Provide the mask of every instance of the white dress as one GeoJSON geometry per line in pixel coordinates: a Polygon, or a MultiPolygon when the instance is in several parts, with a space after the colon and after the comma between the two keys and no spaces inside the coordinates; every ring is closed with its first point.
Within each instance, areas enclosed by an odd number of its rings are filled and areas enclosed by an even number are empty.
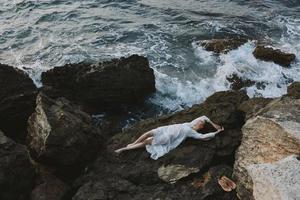
{"type": "Polygon", "coordinates": [[[191,137],[197,139],[204,140],[208,140],[212,138],[216,135],[218,131],[205,134],[198,133],[198,132],[191,128],[199,121],[203,121],[210,122],[210,119],[205,116],[201,116],[191,122],[179,124],[167,125],[169,126],[163,126],[152,130],[150,131],[154,133],[153,140],[151,144],[152,145],[146,145],[146,150],[151,154],[151,158],[155,160],[169,152],[171,150],[175,148],[184,141],[187,137],[191,137]]]}

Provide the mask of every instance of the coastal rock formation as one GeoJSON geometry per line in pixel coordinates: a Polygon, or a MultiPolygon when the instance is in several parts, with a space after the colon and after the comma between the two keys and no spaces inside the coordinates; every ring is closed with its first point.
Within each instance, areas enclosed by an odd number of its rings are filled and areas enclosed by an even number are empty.
{"type": "Polygon", "coordinates": [[[6,135],[16,140],[20,141],[24,141],[27,133],[26,129],[27,125],[27,120],[29,116],[33,113],[35,105],[35,100],[37,93],[37,89],[32,80],[23,71],[7,65],[0,64],[0,128],[4,131],[6,135]]]}
{"type": "Polygon", "coordinates": [[[227,80],[231,83],[230,87],[232,88],[230,89],[236,90],[240,90],[240,89],[245,87],[249,87],[255,84],[255,81],[254,81],[247,79],[243,79],[236,74],[232,74],[232,75],[226,77],[227,80]]]}
{"type": "Polygon", "coordinates": [[[66,194],[69,189],[69,186],[54,176],[52,175],[48,175],[43,177],[38,181],[40,182],[34,189],[31,193],[30,200],[62,200],[66,194]]]}
{"type": "Polygon", "coordinates": [[[226,165],[218,165],[216,166],[210,167],[208,171],[205,173],[199,178],[199,176],[195,176],[193,179],[192,183],[193,187],[199,190],[201,194],[201,199],[225,199],[236,200],[238,199],[236,195],[234,190],[230,192],[224,192],[220,185],[219,185],[218,181],[222,176],[231,177],[233,169],[230,167],[226,165]]]}
{"type": "MultiPolygon", "coordinates": [[[[291,97],[283,97],[278,99],[273,100],[262,109],[257,112],[252,118],[247,120],[246,124],[242,128],[243,135],[242,142],[237,151],[235,156],[236,158],[234,166],[234,176],[237,181],[237,192],[242,199],[254,199],[253,194],[253,185],[259,184],[256,179],[252,179],[256,166],[259,168],[260,164],[267,164],[272,165],[276,162],[281,160],[292,154],[300,154],[300,123],[299,119],[300,113],[300,99],[296,99],[291,97]]],[[[277,186],[276,190],[281,191],[280,186],[277,186]]],[[[290,171],[286,173],[295,173],[297,172],[290,171]]],[[[296,170],[292,168],[288,170],[296,170]]],[[[259,170],[261,174],[264,172],[259,170]]],[[[269,186],[265,185],[266,189],[269,186]]]]}
{"type": "Polygon", "coordinates": [[[158,170],[158,174],[159,178],[165,181],[170,183],[174,183],[179,180],[193,173],[195,173],[199,172],[199,169],[197,168],[187,167],[183,165],[166,165],[168,166],[162,165],[158,170]]]}
{"type": "MultiPolygon", "coordinates": [[[[203,188],[193,188],[191,179],[192,173],[197,171],[201,172],[211,166],[221,164],[233,165],[233,159],[234,151],[240,143],[241,135],[240,129],[244,123],[244,116],[242,112],[238,110],[239,105],[249,97],[244,92],[240,91],[228,91],[224,92],[218,92],[211,96],[203,103],[199,105],[195,105],[191,108],[171,115],[164,116],[154,119],[150,119],[143,121],[128,129],[112,137],[108,144],[108,155],[101,155],[93,164],[89,166],[85,174],[78,179],[73,186],[74,194],[73,199],[89,199],[93,193],[92,199],[154,199],[158,198],[163,199],[198,199],[213,198],[215,194],[212,188],[203,190],[203,188]],[[193,139],[188,139],[178,147],[159,159],[153,161],[144,149],[133,150],[117,155],[112,151],[131,142],[143,133],[159,126],[191,121],[196,118],[205,114],[212,120],[224,126],[226,130],[209,141],[201,141],[193,139]],[[181,178],[171,177],[167,177],[171,179],[176,178],[176,184],[169,184],[159,178],[160,169],[164,166],[180,166],[193,171],[185,172],[181,178]]],[[[212,131],[211,127],[207,127],[206,131],[212,131]]],[[[226,196],[222,190],[218,190],[221,194],[226,196]]],[[[230,195],[225,199],[232,199],[230,195]]]]}
{"type": "Polygon", "coordinates": [[[245,78],[240,77],[235,73],[232,74],[226,77],[227,81],[229,81],[231,85],[230,86],[231,89],[234,90],[239,90],[246,87],[250,87],[254,85],[259,89],[265,89],[266,85],[266,83],[264,82],[258,82],[245,78]]]}
{"type": "Polygon", "coordinates": [[[255,115],[259,110],[263,108],[274,99],[271,98],[255,97],[243,102],[239,107],[239,110],[243,111],[246,114],[245,119],[247,120],[255,115]]]}
{"type": "Polygon", "coordinates": [[[30,160],[26,147],[20,144],[15,143],[14,141],[7,137],[0,130],[0,200],[12,200],[27,199],[32,188],[34,183],[35,172],[30,160]]]}
{"type": "Polygon", "coordinates": [[[281,51],[281,50],[268,47],[261,46],[257,46],[254,51],[253,54],[257,59],[260,59],[266,61],[271,61],[284,67],[288,67],[296,58],[295,54],[287,53],[281,51]]]}
{"type": "Polygon", "coordinates": [[[292,155],[273,163],[255,164],[251,165],[248,170],[253,182],[253,193],[254,199],[260,200],[265,199],[284,200],[295,199],[300,199],[300,190],[299,192],[300,184],[300,172],[299,168],[300,164],[300,159],[299,155],[292,155]]]}
{"type": "Polygon", "coordinates": [[[295,98],[300,99],[300,82],[296,82],[292,83],[289,87],[288,85],[287,93],[287,96],[290,96],[295,98]]]}
{"type": "Polygon", "coordinates": [[[231,50],[236,49],[247,42],[247,39],[238,38],[234,39],[227,38],[225,39],[218,39],[206,40],[199,42],[199,46],[200,44],[204,49],[208,51],[212,51],[216,53],[226,53],[231,50]]]}
{"type": "Polygon", "coordinates": [[[42,163],[57,167],[61,169],[67,169],[64,175],[75,172],[81,168],[96,155],[100,148],[101,140],[101,136],[98,130],[91,125],[91,117],[72,104],[65,98],[60,98],[56,100],[51,99],[41,93],[37,96],[36,103],[37,105],[34,113],[30,117],[28,121],[28,145],[30,149],[30,152],[33,158],[42,163]]]}
{"type": "Polygon", "coordinates": [[[147,58],[137,55],[133,55],[127,58],[114,59],[111,61],[102,62],[97,64],[82,63],[76,64],[68,64],[62,67],[56,67],[42,74],[42,81],[44,85],[43,90],[49,97],[65,97],[84,106],[86,110],[96,111],[97,110],[113,109],[117,109],[123,105],[131,105],[144,102],[145,98],[146,97],[155,91],[155,79],[153,71],[149,66],[147,58]]]}

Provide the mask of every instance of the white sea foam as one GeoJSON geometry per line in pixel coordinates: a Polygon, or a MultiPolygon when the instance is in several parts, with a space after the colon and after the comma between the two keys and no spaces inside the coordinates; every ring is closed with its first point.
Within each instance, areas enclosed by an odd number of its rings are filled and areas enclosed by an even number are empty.
{"type": "Polygon", "coordinates": [[[26,63],[25,64],[23,60],[22,62],[22,55],[18,54],[15,54],[12,50],[11,52],[11,56],[14,57],[14,66],[17,68],[22,70],[26,72],[33,81],[37,87],[41,87],[42,85],[41,78],[41,74],[46,71],[47,71],[52,68],[42,63],[39,59],[34,62],[26,63]]]}
{"type": "MultiPolygon", "coordinates": [[[[300,80],[300,19],[273,15],[269,17],[269,23],[266,19],[266,25],[272,24],[282,30],[282,35],[279,41],[276,35],[263,34],[271,40],[274,46],[288,52],[295,53],[298,59],[290,68],[284,68],[271,62],[266,62],[255,59],[252,53],[255,47],[253,42],[249,42],[237,49],[218,56],[199,47],[194,41],[189,48],[181,39],[186,37],[191,29],[191,34],[198,29],[211,37],[216,33],[225,32],[241,35],[247,35],[239,24],[235,24],[217,18],[194,22],[192,26],[170,23],[168,14],[167,23],[160,19],[156,20],[157,15],[150,14],[146,21],[156,26],[155,31],[148,28],[143,29],[139,24],[131,25],[132,29],[126,29],[126,32],[135,32],[139,33],[134,40],[120,40],[123,36],[123,30],[109,23],[109,30],[97,28],[95,32],[89,31],[79,34],[80,26],[91,23],[82,19],[82,24],[74,24],[71,28],[64,23],[54,22],[50,28],[58,31],[43,34],[39,33],[40,43],[28,45],[27,49],[34,49],[29,52],[15,48],[11,54],[14,59],[11,60],[9,56],[2,56],[4,61],[8,58],[8,63],[26,71],[38,86],[41,86],[41,73],[55,66],[63,65],[68,62],[79,62],[86,59],[95,60],[117,58],[134,54],[140,54],[148,57],[151,65],[155,72],[157,93],[149,100],[154,104],[173,111],[179,110],[197,103],[201,103],[210,95],[217,91],[230,90],[230,84],[225,77],[235,73],[245,79],[266,83],[264,89],[254,86],[246,88],[248,95],[252,96],[276,97],[285,94],[289,79],[300,80]],[[23,59],[22,53],[27,57],[32,55],[31,59],[23,59]],[[196,62],[188,62],[190,59],[196,62]]],[[[35,25],[34,33],[45,28],[41,25],[35,25]]],[[[214,13],[223,13],[223,6],[216,9],[214,13]]],[[[161,3],[165,9],[165,3],[152,1],[152,6],[161,3]]],[[[140,24],[145,23],[145,19],[141,17],[140,21],[136,19],[140,24]]],[[[199,4],[185,4],[189,9],[191,5],[201,5],[199,4]]],[[[181,1],[176,2],[181,5],[181,1]]],[[[240,12],[245,12],[241,8],[240,12]]]]}
{"type": "Polygon", "coordinates": [[[216,72],[214,76],[201,79],[197,81],[184,81],[179,78],[170,77],[157,71],[156,72],[156,86],[159,92],[164,95],[157,96],[152,99],[153,103],[157,104],[168,109],[173,110],[181,109],[185,106],[190,106],[196,103],[202,102],[210,95],[217,91],[230,90],[230,84],[226,78],[227,77],[234,73],[242,78],[265,83],[265,88],[257,87],[256,85],[246,88],[247,94],[251,97],[257,96],[270,97],[277,97],[286,93],[287,88],[290,79],[299,81],[300,77],[300,72],[299,63],[295,63],[291,68],[284,68],[272,62],[267,62],[256,59],[252,53],[255,47],[254,43],[250,41],[237,49],[221,55],[220,54],[219,61],[214,54],[206,51],[201,47],[194,45],[196,57],[199,61],[200,64],[206,64],[215,65],[217,68],[216,72]]]}

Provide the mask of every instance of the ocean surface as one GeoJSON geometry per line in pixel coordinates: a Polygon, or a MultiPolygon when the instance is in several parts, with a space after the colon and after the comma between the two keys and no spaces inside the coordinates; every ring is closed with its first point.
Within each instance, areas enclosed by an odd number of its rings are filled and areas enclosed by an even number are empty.
{"type": "Polygon", "coordinates": [[[0,0],[0,62],[18,67],[26,71],[34,80],[37,85],[41,87],[40,78],[40,73],[56,66],[84,61],[98,61],[135,54],[146,56],[155,72],[157,92],[147,101],[151,104],[169,112],[173,112],[203,101],[210,95],[217,91],[228,90],[229,84],[225,77],[235,72],[244,78],[267,83],[264,89],[253,87],[246,88],[249,96],[277,97],[285,93],[290,79],[300,81],[300,0],[185,0],[83,0],[0,0]],[[256,60],[252,54],[255,47],[254,40],[266,41],[273,46],[296,54],[298,60],[289,68],[284,68],[273,63],[256,60]],[[237,49],[218,56],[204,50],[195,44],[198,40],[227,37],[231,36],[241,36],[249,38],[249,42],[237,49]]]}

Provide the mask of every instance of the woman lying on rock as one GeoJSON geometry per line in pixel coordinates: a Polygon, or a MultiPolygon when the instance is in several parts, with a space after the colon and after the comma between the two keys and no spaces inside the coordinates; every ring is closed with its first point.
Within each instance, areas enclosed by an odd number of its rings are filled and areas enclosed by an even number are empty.
{"type": "Polygon", "coordinates": [[[145,147],[147,151],[151,154],[151,158],[155,160],[169,152],[171,150],[175,148],[181,143],[188,137],[190,137],[201,140],[208,140],[214,137],[215,135],[224,130],[224,128],[212,122],[207,116],[202,116],[190,122],[159,127],[155,129],[149,131],[145,133],[141,136],[134,142],[126,146],[126,147],[115,150],[116,153],[120,153],[124,151],[129,150],[145,147]],[[196,132],[204,128],[205,121],[206,122],[210,123],[217,131],[205,134],[196,132]]]}

